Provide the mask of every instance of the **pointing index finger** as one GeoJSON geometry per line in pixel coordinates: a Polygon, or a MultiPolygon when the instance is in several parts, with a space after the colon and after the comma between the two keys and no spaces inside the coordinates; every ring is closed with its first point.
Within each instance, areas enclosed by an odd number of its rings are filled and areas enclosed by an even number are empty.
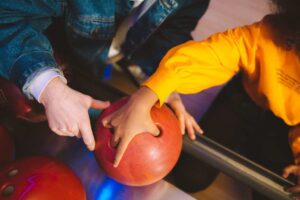
{"type": "Polygon", "coordinates": [[[95,147],[95,141],[93,133],[90,125],[90,121],[88,117],[87,118],[80,128],[81,135],[84,142],[90,151],[93,151],[95,147]]]}
{"type": "Polygon", "coordinates": [[[115,157],[114,163],[114,167],[117,167],[119,164],[128,146],[128,145],[130,142],[132,138],[133,137],[127,136],[128,137],[124,136],[126,137],[122,137],[120,142],[117,148],[117,151],[115,157]]]}

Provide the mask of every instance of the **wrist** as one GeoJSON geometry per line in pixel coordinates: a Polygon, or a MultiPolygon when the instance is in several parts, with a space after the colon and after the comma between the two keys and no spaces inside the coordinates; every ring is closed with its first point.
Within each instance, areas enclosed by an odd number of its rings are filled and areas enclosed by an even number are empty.
{"type": "Polygon", "coordinates": [[[26,81],[28,91],[30,96],[33,96],[40,104],[40,96],[45,88],[51,80],[57,77],[60,77],[63,81],[67,82],[67,81],[63,75],[58,69],[47,67],[45,67],[35,72],[29,77],[27,83],[26,81]]]}
{"type": "Polygon", "coordinates": [[[39,102],[43,104],[43,105],[47,104],[47,102],[55,97],[60,95],[64,93],[62,92],[68,87],[64,81],[59,77],[55,77],[57,78],[53,78],[47,85],[40,95],[39,102]]]}
{"type": "Polygon", "coordinates": [[[146,110],[150,111],[153,106],[157,103],[158,99],[158,98],[155,92],[150,89],[151,88],[145,87],[141,87],[139,90],[130,97],[129,103],[144,110],[146,110]]]}

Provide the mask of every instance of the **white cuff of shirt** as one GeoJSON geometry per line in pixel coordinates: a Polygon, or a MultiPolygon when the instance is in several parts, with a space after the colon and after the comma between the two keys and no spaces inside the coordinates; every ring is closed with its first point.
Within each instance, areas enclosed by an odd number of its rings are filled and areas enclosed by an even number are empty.
{"type": "Polygon", "coordinates": [[[40,103],[40,97],[42,93],[51,80],[55,79],[53,78],[60,77],[66,84],[67,82],[66,78],[56,71],[49,69],[37,75],[31,83],[29,87],[29,90],[33,97],[40,103]]]}

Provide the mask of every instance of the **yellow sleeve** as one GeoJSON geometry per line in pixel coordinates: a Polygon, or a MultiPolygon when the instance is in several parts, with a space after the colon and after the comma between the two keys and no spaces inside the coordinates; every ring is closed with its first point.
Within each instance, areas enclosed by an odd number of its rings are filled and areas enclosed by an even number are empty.
{"type": "Polygon", "coordinates": [[[156,93],[159,99],[160,103],[163,103],[172,91],[186,94],[199,92],[210,87],[222,84],[229,80],[234,74],[240,70],[240,66],[246,66],[255,59],[256,42],[259,29],[258,23],[253,25],[237,28],[221,33],[216,34],[203,41],[190,41],[173,48],[164,56],[157,70],[143,85],[148,87],[156,93]]]}

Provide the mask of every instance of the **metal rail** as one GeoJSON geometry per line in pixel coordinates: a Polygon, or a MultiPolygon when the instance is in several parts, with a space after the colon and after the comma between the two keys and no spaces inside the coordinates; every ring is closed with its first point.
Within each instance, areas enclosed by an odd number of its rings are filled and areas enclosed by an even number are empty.
{"type": "Polygon", "coordinates": [[[287,200],[294,199],[294,195],[285,191],[285,189],[294,185],[292,182],[253,162],[244,157],[237,153],[225,147],[202,135],[197,135],[197,139],[194,141],[192,141],[185,136],[184,139],[184,143],[183,147],[186,152],[207,163],[219,170],[236,179],[244,183],[250,187],[273,199],[280,200],[287,200]]]}

